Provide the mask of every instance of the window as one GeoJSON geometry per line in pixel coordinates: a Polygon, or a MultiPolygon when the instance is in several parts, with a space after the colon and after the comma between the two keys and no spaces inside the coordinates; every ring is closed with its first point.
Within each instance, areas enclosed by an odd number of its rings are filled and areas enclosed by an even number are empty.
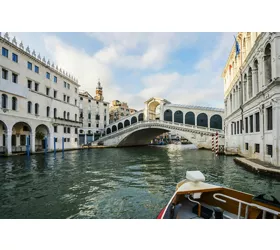
{"type": "Polygon", "coordinates": [[[29,70],[32,70],[32,63],[31,62],[27,62],[27,66],[29,70]]]}
{"type": "Polygon", "coordinates": [[[92,100],[88,99],[88,102],[91,103],[91,101],[92,100]]]}
{"type": "Polygon", "coordinates": [[[68,89],[70,89],[70,84],[68,82],[68,89]]]}
{"type": "Polygon", "coordinates": [[[77,104],[77,100],[75,98],[75,107],[77,104]]]}
{"type": "Polygon", "coordinates": [[[88,113],[88,119],[91,119],[91,113],[88,113]]]}
{"type": "Polygon", "coordinates": [[[54,98],[57,98],[57,92],[58,91],[54,90],[54,98]]]}
{"type": "Polygon", "coordinates": [[[245,133],[248,133],[248,117],[246,117],[245,120],[245,133]]]}
{"type": "Polygon", "coordinates": [[[70,114],[71,113],[67,112],[67,117],[68,121],[70,118],[70,114]]]}
{"type": "Polygon", "coordinates": [[[104,121],[106,121],[106,116],[104,116],[104,121]]]}
{"type": "Polygon", "coordinates": [[[81,96],[80,98],[81,102],[83,99],[81,96]]]}
{"type": "Polygon", "coordinates": [[[64,80],[64,87],[67,88],[67,84],[64,80]]]}
{"type": "Polygon", "coordinates": [[[237,134],[239,134],[239,121],[237,121],[237,134]]]}
{"type": "Polygon", "coordinates": [[[77,114],[75,114],[75,121],[77,121],[77,114]]]}
{"type": "Polygon", "coordinates": [[[68,127],[67,132],[70,133],[71,133],[71,129],[72,128],[68,127]]]}
{"type": "Polygon", "coordinates": [[[100,120],[100,117],[97,113],[96,118],[96,120],[100,120]]]}
{"type": "Polygon", "coordinates": [[[75,88],[75,93],[77,93],[77,88],[75,88]]]}
{"type": "Polygon", "coordinates": [[[67,138],[64,138],[64,142],[67,142],[67,138]]]}
{"type": "Polygon", "coordinates": [[[99,126],[99,124],[96,124],[97,129],[99,126]]]}
{"type": "Polygon", "coordinates": [[[259,153],[260,151],[260,144],[255,144],[255,153],[259,153]]]}
{"type": "Polygon", "coordinates": [[[65,126],[64,128],[64,133],[68,132],[67,131],[67,128],[65,126]]]}
{"type": "Polygon", "coordinates": [[[2,68],[2,77],[3,79],[8,80],[8,71],[7,70],[2,68]]]}
{"type": "Polygon", "coordinates": [[[2,55],[8,58],[8,50],[6,48],[2,47],[2,55]]]}
{"type": "Polygon", "coordinates": [[[57,118],[57,110],[58,109],[54,108],[54,118],[57,118]]]}
{"type": "Polygon", "coordinates": [[[88,127],[91,127],[91,123],[88,123],[88,127]]]}
{"type": "Polygon", "coordinates": [[[14,73],[12,73],[12,82],[14,83],[18,83],[18,75],[14,73]]]}
{"type": "Polygon", "coordinates": [[[75,142],[77,142],[77,138],[75,138],[75,142]]]}
{"type": "Polygon", "coordinates": [[[66,95],[64,93],[63,97],[64,103],[66,100],[66,95]]]}
{"type": "Polygon", "coordinates": [[[32,111],[32,104],[29,100],[28,105],[28,113],[30,113],[31,115],[32,111]]]}
{"type": "Polygon", "coordinates": [[[8,108],[8,96],[6,94],[2,94],[2,108],[8,108]]]}
{"type": "Polygon", "coordinates": [[[256,132],[259,132],[260,130],[260,123],[259,116],[259,112],[255,114],[255,122],[256,132]]]}
{"type": "Polygon", "coordinates": [[[39,84],[37,83],[35,83],[35,91],[39,91],[39,84]]]}
{"type": "Polygon", "coordinates": [[[252,115],[248,118],[250,118],[250,131],[251,133],[254,132],[253,129],[253,115],[252,115]]]}
{"type": "Polygon", "coordinates": [[[46,72],[46,78],[49,79],[50,79],[50,73],[48,72],[46,72]]]}
{"type": "Polygon", "coordinates": [[[96,104],[99,104],[99,102],[96,102],[96,104]]]}
{"type": "Polygon", "coordinates": [[[56,142],[58,142],[58,138],[55,137],[54,140],[56,142]]]}
{"type": "Polygon", "coordinates": [[[64,111],[63,116],[64,119],[66,119],[66,111],[64,111]]]}
{"type": "Polygon", "coordinates": [[[35,115],[39,115],[39,104],[37,102],[35,105],[35,115]]]}
{"type": "Polygon", "coordinates": [[[67,97],[67,103],[71,102],[70,101],[70,97],[68,95],[67,97]]]}
{"type": "Polygon", "coordinates": [[[243,127],[242,120],[240,120],[240,134],[242,134],[242,129],[243,127]]]}
{"type": "Polygon", "coordinates": [[[50,88],[46,87],[46,95],[49,96],[49,94],[50,88]]]}
{"type": "Polygon", "coordinates": [[[236,134],[236,122],[232,123],[234,124],[234,134],[236,134]]]}
{"type": "Polygon", "coordinates": [[[46,116],[49,117],[50,113],[50,107],[48,106],[46,110],[46,116]]]}
{"type": "Polygon", "coordinates": [[[28,88],[31,89],[32,89],[32,81],[30,80],[28,80],[28,88]]]}
{"type": "Polygon", "coordinates": [[[14,53],[12,53],[12,60],[17,63],[18,63],[18,55],[14,53]]]}
{"type": "Polygon", "coordinates": [[[57,83],[57,78],[58,77],[54,76],[54,82],[57,83]]]}
{"type": "Polygon", "coordinates": [[[17,108],[17,98],[16,97],[12,97],[12,110],[15,110],[16,112],[17,108]]]}
{"type": "Polygon", "coordinates": [[[75,134],[78,134],[78,128],[75,128],[75,134]]]}
{"type": "Polygon", "coordinates": [[[267,147],[267,155],[270,155],[272,157],[273,146],[271,145],[266,145],[267,147]]]}
{"type": "Polygon", "coordinates": [[[57,126],[54,126],[54,133],[57,133],[57,126]]]}
{"type": "Polygon", "coordinates": [[[245,144],[245,150],[248,150],[248,145],[250,144],[246,143],[245,144]]]}
{"type": "Polygon", "coordinates": [[[70,138],[67,138],[67,142],[70,142],[70,138]]]}
{"type": "Polygon", "coordinates": [[[272,130],[273,128],[273,122],[272,111],[272,107],[270,107],[266,109],[267,113],[266,111],[267,115],[267,130],[272,130]]]}
{"type": "Polygon", "coordinates": [[[16,135],[14,133],[12,136],[12,146],[16,146],[16,135]]]}
{"type": "Polygon", "coordinates": [[[35,72],[39,74],[39,67],[35,65],[35,72]]]}

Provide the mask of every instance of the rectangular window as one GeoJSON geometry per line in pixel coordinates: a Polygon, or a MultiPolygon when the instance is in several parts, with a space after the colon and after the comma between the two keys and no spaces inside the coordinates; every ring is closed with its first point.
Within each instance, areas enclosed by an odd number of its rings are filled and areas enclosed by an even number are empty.
{"type": "Polygon", "coordinates": [[[50,88],[46,87],[46,95],[50,96],[49,95],[50,88]]]}
{"type": "Polygon", "coordinates": [[[267,155],[270,155],[272,158],[272,153],[273,149],[272,145],[266,145],[267,147],[267,155]]]}
{"type": "Polygon", "coordinates": [[[75,128],[75,134],[78,134],[78,128],[75,128]]]}
{"type": "Polygon", "coordinates": [[[106,116],[104,116],[104,121],[106,121],[106,116]]]}
{"type": "Polygon", "coordinates": [[[12,60],[17,63],[18,63],[18,55],[14,53],[12,53],[12,60]]]}
{"type": "Polygon", "coordinates": [[[88,127],[91,127],[91,123],[88,123],[88,127]]]}
{"type": "Polygon", "coordinates": [[[246,117],[245,120],[245,133],[248,133],[248,117],[246,117]]]}
{"type": "Polygon", "coordinates": [[[64,80],[64,87],[67,88],[67,84],[64,80]]]}
{"type": "Polygon", "coordinates": [[[3,79],[8,80],[8,71],[7,70],[2,68],[2,77],[3,79]]]}
{"type": "Polygon", "coordinates": [[[75,138],[75,142],[77,142],[77,138],[75,138]]]}
{"type": "Polygon", "coordinates": [[[231,123],[231,135],[233,135],[233,123],[231,123]]]}
{"type": "Polygon", "coordinates": [[[248,149],[249,144],[247,143],[245,143],[245,150],[249,150],[248,149]]]}
{"type": "Polygon", "coordinates": [[[46,72],[46,78],[49,79],[50,79],[50,73],[48,72],[46,72]]]}
{"type": "Polygon", "coordinates": [[[35,65],[35,72],[39,74],[39,67],[35,65]]]}
{"type": "Polygon", "coordinates": [[[32,89],[32,81],[30,80],[28,80],[28,88],[31,89],[32,89]]]}
{"type": "Polygon", "coordinates": [[[239,121],[237,121],[237,134],[239,134],[239,121]]]}
{"type": "Polygon", "coordinates": [[[16,146],[16,135],[14,133],[12,136],[12,146],[16,146]]]}
{"type": "Polygon", "coordinates": [[[77,93],[77,88],[75,88],[75,93],[77,93]]]}
{"type": "Polygon", "coordinates": [[[58,138],[56,136],[54,140],[56,141],[54,142],[58,142],[58,138]]]}
{"type": "Polygon", "coordinates": [[[67,142],[67,138],[64,138],[64,142],[67,142]]]}
{"type": "Polygon", "coordinates": [[[35,91],[39,91],[39,84],[37,83],[35,83],[35,91]]]}
{"type": "Polygon", "coordinates": [[[242,125],[242,120],[240,120],[240,134],[242,134],[242,130],[243,126],[242,128],[243,123],[242,125]]]}
{"type": "Polygon", "coordinates": [[[57,83],[57,78],[58,77],[54,76],[54,82],[57,83]]]}
{"type": "Polygon", "coordinates": [[[99,126],[99,124],[96,124],[97,129],[99,126]]]}
{"type": "Polygon", "coordinates": [[[260,151],[260,144],[255,144],[255,153],[259,153],[260,151]]]}
{"type": "Polygon", "coordinates": [[[259,113],[258,111],[255,115],[255,122],[256,132],[259,132],[260,130],[260,120],[259,113]]]}
{"type": "Polygon", "coordinates": [[[57,98],[57,92],[58,91],[54,90],[54,98],[57,98]]]}
{"type": "Polygon", "coordinates": [[[70,89],[70,84],[68,82],[68,89],[70,89]]]}
{"type": "Polygon", "coordinates": [[[267,113],[266,111],[267,115],[267,130],[272,130],[273,128],[273,120],[272,107],[270,107],[266,109],[267,113]]]}
{"type": "Polygon", "coordinates": [[[67,138],[67,142],[70,142],[70,138],[67,138]]]}
{"type": "Polygon", "coordinates": [[[68,128],[64,127],[64,133],[67,133],[67,129],[68,128]]]}
{"type": "Polygon", "coordinates": [[[236,130],[236,122],[234,122],[234,133],[235,135],[237,131],[236,130]]]}
{"type": "Polygon", "coordinates": [[[77,100],[75,98],[75,107],[77,104],[77,100]]]}
{"type": "Polygon", "coordinates": [[[14,73],[12,73],[12,82],[14,83],[18,83],[18,75],[14,73]]]}
{"type": "Polygon", "coordinates": [[[71,102],[70,101],[70,97],[68,95],[67,97],[67,103],[71,102]]]}
{"type": "Polygon", "coordinates": [[[250,118],[250,133],[254,132],[253,129],[253,115],[252,115],[248,118],[250,118]]]}
{"type": "Polygon", "coordinates": [[[32,63],[31,62],[27,62],[27,66],[29,70],[32,70],[32,63]]]}
{"type": "Polygon", "coordinates": [[[88,102],[91,103],[91,101],[92,100],[88,99],[88,102]]]}
{"type": "Polygon", "coordinates": [[[2,55],[8,58],[8,50],[6,48],[2,47],[2,55]]]}
{"type": "Polygon", "coordinates": [[[63,97],[64,103],[66,100],[66,95],[64,93],[63,97]]]}
{"type": "Polygon", "coordinates": [[[57,133],[57,126],[54,126],[54,132],[57,133]]]}
{"type": "Polygon", "coordinates": [[[88,119],[91,119],[91,113],[88,113],[88,119]]]}

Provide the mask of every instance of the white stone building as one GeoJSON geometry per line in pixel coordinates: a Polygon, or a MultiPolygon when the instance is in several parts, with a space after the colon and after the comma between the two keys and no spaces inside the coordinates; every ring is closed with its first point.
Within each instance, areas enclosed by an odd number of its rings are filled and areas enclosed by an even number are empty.
{"type": "Polygon", "coordinates": [[[257,159],[280,166],[280,151],[279,153],[280,140],[279,136],[280,130],[280,32],[265,32],[261,33],[257,32],[239,32],[237,36],[237,40],[240,46],[241,53],[236,57],[235,48],[235,43],[233,46],[222,75],[224,81],[225,121],[225,149],[227,153],[236,153],[249,158],[257,159]]]}
{"type": "Polygon", "coordinates": [[[79,119],[79,86],[78,81],[63,70],[55,66],[35,52],[30,50],[29,46],[25,47],[15,39],[10,39],[8,33],[4,34],[0,35],[0,69],[1,73],[0,80],[0,153],[9,154],[26,151],[26,145],[30,145],[31,152],[44,150],[46,137],[48,151],[53,149],[56,140],[56,149],[62,149],[62,138],[64,138],[64,149],[78,148],[78,128],[82,125],[79,119]]]}
{"type": "Polygon", "coordinates": [[[79,131],[79,144],[82,145],[90,143],[97,139],[105,133],[105,129],[109,122],[109,103],[104,101],[103,92],[100,81],[99,81],[97,85],[96,92],[96,96],[92,97],[87,91],[80,91],[79,96],[80,120],[82,123],[82,127],[79,131]]]}

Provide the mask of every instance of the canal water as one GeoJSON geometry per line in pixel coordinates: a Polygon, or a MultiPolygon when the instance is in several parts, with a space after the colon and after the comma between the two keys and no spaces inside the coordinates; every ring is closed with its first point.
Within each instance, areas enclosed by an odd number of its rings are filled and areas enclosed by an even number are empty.
{"type": "Polygon", "coordinates": [[[0,158],[0,218],[98,218],[102,219],[113,218],[155,218],[159,212],[168,201],[173,193],[177,182],[185,178],[186,170],[201,170],[206,177],[206,181],[214,184],[218,184],[254,194],[266,193],[275,196],[280,200],[280,182],[270,177],[264,177],[254,173],[250,173],[234,163],[233,157],[220,156],[216,157],[211,151],[203,150],[197,150],[191,145],[170,145],[168,146],[158,146],[123,148],[105,149],[95,149],[65,152],[63,160],[61,153],[56,153],[56,160],[51,153],[46,156],[42,154],[29,156],[19,156],[7,158],[0,158]]]}

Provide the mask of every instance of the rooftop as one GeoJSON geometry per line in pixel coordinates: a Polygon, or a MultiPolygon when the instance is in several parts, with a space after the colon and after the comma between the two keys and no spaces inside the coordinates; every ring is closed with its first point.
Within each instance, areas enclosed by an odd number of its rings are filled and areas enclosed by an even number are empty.
{"type": "Polygon", "coordinates": [[[176,104],[167,104],[164,106],[173,107],[185,108],[192,109],[198,109],[202,110],[215,111],[224,112],[224,109],[211,107],[207,107],[201,106],[192,105],[176,104]]]}

